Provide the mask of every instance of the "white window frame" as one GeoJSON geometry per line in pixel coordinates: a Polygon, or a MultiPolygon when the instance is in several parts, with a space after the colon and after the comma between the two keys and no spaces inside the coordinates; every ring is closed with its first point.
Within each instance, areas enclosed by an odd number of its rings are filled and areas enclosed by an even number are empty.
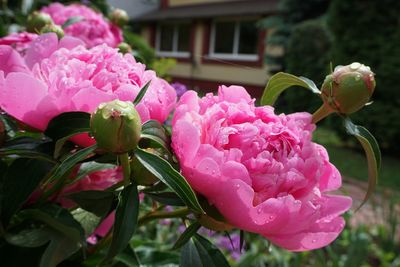
{"type": "Polygon", "coordinates": [[[163,25],[159,24],[157,25],[156,38],[156,52],[157,56],[167,57],[184,58],[189,58],[190,56],[190,52],[178,51],[178,43],[179,35],[178,26],[183,23],[170,23],[168,24],[173,25],[173,38],[172,51],[164,51],[160,50],[161,44],[161,26],[163,25]]]}
{"type": "MultiPolygon", "coordinates": [[[[211,30],[210,34],[211,34],[210,38],[209,55],[210,58],[215,58],[228,60],[249,61],[258,61],[259,59],[259,55],[258,53],[254,54],[240,54],[238,53],[239,49],[240,33],[240,23],[247,20],[230,20],[235,23],[234,33],[233,52],[231,53],[218,53],[214,52],[215,50],[215,41],[216,27],[216,23],[224,21],[222,20],[216,20],[212,22],[211,30]]],[[[229,20],[224,20],[228,22],[229,22],[229,20]]]]}

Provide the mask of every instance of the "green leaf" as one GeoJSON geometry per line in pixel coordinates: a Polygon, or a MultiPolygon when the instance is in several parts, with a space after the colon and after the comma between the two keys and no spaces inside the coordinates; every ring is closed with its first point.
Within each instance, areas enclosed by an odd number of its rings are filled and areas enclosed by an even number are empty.
{"type": "Polygon", "coordinates": [[[72,183],[74,183],[79,180],[92,173],[95,172],[109,169],[114,168],[117,166],[113,164],[109,164],[99,163],[91,161],[92,162],[86,162],[81,164],[79,170],[72,183]]]}
{"type": "Polygon", "coordinates": [[[368,188],[365,196],[361,204],[357,209],[357,210],[363,206],[372,194],[376,186],[378,179],[379,172],[381,165],[381,153],[379,147],[379,145],[373,135],[364,127],[353,124],[350,118],[345,118],[344,123],[347,132],[351,135],[355,136],[362,146],[365,152],[367,158],[368,166],[368,188]]]}
{"type": "Polygon", "coordinates": [[[76,23],[85,19],[84,17],[78,16],[73,16],[75,17],[71,17],[67,20],[61,25],[61,28],[64,29],[71,25],[76,23]]]}
{"type": "Polygon", "coordinates": [[[124,251],[118,254],[115,258],[116,260],[125,264],[126,266],[131,267],[138,267],[142,266],[140,263],[139,259],[134,250],[129,246],[124,250],[124,251]]]}
{"type": "Polygon", "coordinates": [[[194,234],[191,240],[185,244],[181,252],[181,265],[179,266],[186,267],[228,267],[230,266],[228,262],[225,257],[219,249],[213,245],[210,241],[203,237],[198,234],[194,234]]]}
{"type": "Polygon", "coordinates": [[[23,158],[14,160],[5,173],[3,179],[3,186],[2,193],[3,197],[1,203],[1,216],[3,223],[7,223],[13,214],[19,210],[22,205],[47,175],[53,166],[51,163],[37,159],[28,159],[23,158]]]}
{"type": "Polygon", "coordinates": [[[10,140],[5,143],[0,150],[0,157],[15,155],[22,158],[29,158],[45,160],[46,161],[56,163],[56,161],[50,156],[44,152],[51,149],[49,140],[43,140],[30,137],[18,137],[10,140]]]}
{"type": "Polygon", "coordinates": [[[139,104],[142,99],[146,93],[149,86],[150,86],[151,80],[149,81],[145,84],[143,88],[141,88],[141,89],[136,97],[133,102],[134,106],[135,105],[139,104]]]}
{"type": "Polygon", "coordinates": [[[158,202],[166,205],[177,206],[185,206],[185,204],[175,193],[171,192],[162,192],[156,193],[146,192],[145,194],[154,200],[158,202]]]}
{"type": "Polygon", "coordinates": [[[114,192],[102,191],[89,190],[87,191],[82,191],[66,195],[67,198],[71,199],[75,202],[82,208],[88,211],[93,213],[98,216],[101,217],[105,216],[110,210],[113,202],[115,198],[114,192]]]}
{"type": "Polygon", "coordinates": [[[157,121],[153,120],[149,120],[142,125],[142,129],[141,138],[148,139],[152,140],[158,144],[163,148],[168,151],[169,144],[169,140],[167,136],[166,132],[162,125],[157,121]]]}
{"type": "Polygon", "coordinates": [[[137,188],[136,184],[130,184],[122,190],[119,196],[119,201],[118,205],[116,209],[115,222],[114,224],[112,241],[105,260],[109,260],[119,253],[125,249],[134,233],[137,227],[138,216],[139,210],[139,200],[137,188]]]}
{"type": "Polygon", "coordinates": [[[25,229],[21,231],[18,233],[6,233],[4,237],[7,241],[9,243],[16,246],[26,247],[30,247],[30,248],[43,246],[45,244],[50,241],[50,236],[48,235],[48,231],[44,228],[35,228],[33,229],[25,229]]]}
{"type": "Polygon", "coordinates": [[[48,205],[38,209],[29,209],[21,211],[17,216],[21,219],[26,219],[40,221],[46,225],[42,228],[46,233],[43,234],[49,238],[50,242],[41,258],[39,267],[56,267],[61,262],[72,255],[81,247],[85,247],[86,245],[84,231],[81,226],[72,216],[67,210],[55,205],[48,205]]]}
{"type": "Polygon", "coordinates": [[[54,151],[54,155],[56,158],[59,156],[61,149],[65,143],[67,141],[73,136],[77,134],[86,133],[90,131],[90,114],[85,112],[67,112],[59,115],[52,119],[49,123],[45,132],[45,135],[51,137],[56,144],[54,151]]]}
{"type": "Polygon", "coordinates": [[[300,86],[309,89],[316,94],[320,94],[320,92],[314,83],[310,80],[304,77],[299,77],[283,72],[279,72],[271,77],[268,82],[261,99],[261,105],[273,105],[281,93],[288,88],[292,86],[300,86]]]}
{"type": "Polygon", "coordinates": [[[182,175],[178,172],[165,160],[155,155],[140,149],[135,150],[135,155],[140,162],[152,173],[160,180],[169,186],[182,200],[186,205],[194,211],[201,213],[205,213],[204,212],[199,203],[195,193],[182,175]]]}
{"type": "Polygon", "coordinates": [[[92,213],[87,211],[80,208],[78,208],[70,212],[75,220],[78,221],[84,230],[86,238],[92,234],[99,224],[101,220],[101,218],[92,213]]]}
{"type": "Polygon", "coordinates": [[[67,173],[72,170],[73,167],[78,163],[84,160],[85,159],[96,150],[97,146],[98,145],[94,145],[80,150],[66,157],[57,167],[49,180],[51,182],[55,180],[59,179],[65,175],[67,173]]]}
{"type": "Polygon", "coordinates": [[[201,226],[199,222],[195,221],[197,222],[192,223],[189,227],[188,226],[175,243],[172,249],[177,249],[181,247],[187,243],[193,235],[197,233],[197,232],[201,226]]]}

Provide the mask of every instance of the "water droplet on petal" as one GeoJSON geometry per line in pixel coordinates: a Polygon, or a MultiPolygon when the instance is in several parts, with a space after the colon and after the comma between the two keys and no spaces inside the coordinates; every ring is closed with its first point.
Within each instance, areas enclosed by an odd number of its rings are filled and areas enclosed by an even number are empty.
{"type": "Polygon", "coordinates": [[[236,188],[240,188],[240,184],[236,184],[235,186],[236,188]]]}
{"type": "Polygon", "coordinates": [[[314,239],[313,238],[312,243],[316,243],[316,239],[314,239]]]}
{"type": "Polygon", "coordinates": [[[257,213],[261,214],[260,213],[262,212],[262,208],[261,207],[257,209],[257,213]]]}

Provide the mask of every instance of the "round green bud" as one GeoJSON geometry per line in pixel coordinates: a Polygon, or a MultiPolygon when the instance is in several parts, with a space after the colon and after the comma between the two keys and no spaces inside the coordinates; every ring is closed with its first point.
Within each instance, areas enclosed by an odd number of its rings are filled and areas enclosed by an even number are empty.
{"type": "Polygon", "coordinates": [[[59,39],[60,39],[64,37],[64,33],[63,29],[59,26],[54,24],[47,24],[49,25],[45,25],[41,30],[41,33],[47,33],[51,32],[56,33],[59,39]]]}
{"type": "MultiPolygon", "coordinates": [[[[133,174],[133,179],[138,185],[142,185],[147,186],[152,185],[158,181],[158,178],[144,167],[136,157],[137,156],[133,156],[130,164],[131,172],[132,176],[133,174]]],[[[150,148],[144,150],[146,150],[146,151],[157,155],[160,156],[160,153],[157,152],[157,150],[150,148]]]]}
{"type": "Polygon", "coordinates": [[[40,33],[43,27],[47,26],[45,25],[50,25],[54,24],[52,19],[50,15],[40,12],[36,11],[34,12],[28,16],[27,23],[27,31],[29,32],[36,33],[40,33]]]}
{"type": "Polygon", "coordinates": [[[130,45],[124,42],[121,42],[118,46],[119,52],[123,54],[130,53],[132,52],[132,49],[130,45]]]}
{"type": "Polygon", "coordinates": [[[329,106],[334,111],[343,114],[350,114],[357,111],[367,104],[374,91],[376,84],[374,74],[368,66],[356,62],[346,66],[337,66],[332,74],[327,76],[322,86],[321,91],[322,95],[321,95],[325,105],[329,106]]]}
{"type": "Polygon", "coordinates": [[[118,100],[116,100],[109,102],[100,104],[91,117],[91,128],[92,134],[96,140],[98,147],[112,153],[119,154],[125,153],[136,148],[140,138],[142,126],[141,125],[141,120],[140,116],[132,103],[118,100]]]}
{"type": "Polygon", "coordinates": [[[110,15],[110,19],[112,23],[119,26],[119,27],[123,27],[125,25],[129,22],[129,17],[126,11],[125,10],[116,8],[117,9],[114,9],[110,15]]]}

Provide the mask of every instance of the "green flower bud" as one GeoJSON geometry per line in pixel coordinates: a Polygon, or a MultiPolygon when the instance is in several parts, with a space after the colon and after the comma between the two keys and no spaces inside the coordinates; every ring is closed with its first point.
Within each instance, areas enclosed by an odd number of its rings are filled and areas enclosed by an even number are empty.
{"type": "Polygon", "coordinates": [[[130,53],[132,52],[132,49],[130,45],[124,42],[121,42],[118,46],[119,52],[123,54],[130,53]]]}
{"type": "Polygon", "coordinates": [[[41,32],[42,28],[46,26],[46,25],[50,25],[54,24],[52,18],[47,14],[36,11],[34,12],[28,16],[27,23],[27,30],[28,32],[37,33],[41,32]]]}
{"type": "MultiPolygon", "coordinates": [[[[143,185],[145,186],[152,185],[158,181],[158,178],[144,167],[135,156],[133,156],[131,162],[130,166],[131,170],[131,173],[133,176],[134,181],[139,185],[143,185]]],[[[157,151],[157,150],[150,148],[146,149],[144,149],[148,152],[161,156],[157,151]]]]}
{"type": "Polygon", "coordinates": [[[63,29],[59,26],[54,24],[49,24],[47,25],[46,25],[42,28],[41,33],[47,33],[52,32],[56,33],[59,39],[62,39],[60,38],[64,37],[64,33],[63,29]]]}
{"type": "Polygon", "coordinates": [[[130,102],[126,102],[118,100],[115,100],[110,102],[100,104],[95,112],[91,115],[91,130],[99,148],[113,153],[120,154],[125,153],[135,148],[139,141],[141,133],[141,119],[133,104],[130,102]]]}
{"type": "Polygon", "coordinates": [[[321,91],[322,95],[321,95],[325,105],[329,106],[330,109],[341,114],[350,114],[356,112],[369,102],[369,100],[373,93],[376,84],[374,74],[368,66],[356,62],[346,66],[337,66],[332,74],[328,75],[323,83],[321,91]]]}
{"type": "Polygon", "coordinates": [[[114,9],[110,15],[110,19],[112,23],[121,27],[125,25],[129,22],[129,17],[126,11],[121,9],[120,9],[116,8],[118,9],[114,9]]]}

